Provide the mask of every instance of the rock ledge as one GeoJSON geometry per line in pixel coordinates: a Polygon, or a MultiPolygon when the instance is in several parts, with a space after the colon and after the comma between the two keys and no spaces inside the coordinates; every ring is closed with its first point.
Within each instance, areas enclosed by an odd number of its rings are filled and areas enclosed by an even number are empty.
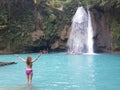
{"type": "Polygon", "coordinates": [[[0,66],[10,65],[13,64],[18,64],[15,62],[0,62],[0,66]]]}

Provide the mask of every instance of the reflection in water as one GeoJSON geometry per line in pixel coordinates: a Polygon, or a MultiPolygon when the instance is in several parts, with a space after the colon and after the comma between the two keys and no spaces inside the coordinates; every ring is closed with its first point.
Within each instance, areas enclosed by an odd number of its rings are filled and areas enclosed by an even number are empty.
{"type": "Polygon", "coordinates": [[[72,85],[70,85],[78,88],[82,90],[89,90],[87,89],[92,90],[96,90],[95,81],[95,72],[94,67],[94,63],[93,59],[94,61],[93,55],[88,55],[86,58],[86,55],[72,55],[74,56],[69,56],[68,58],[69,62],[68,60],[68,67],[70,70],[70,75],[69,79],[71,83],[72,82],[76,81],[77,82],[72,85]],[[69,60],[71,59],[72,59],[74,60],[69,60]]]}
{"type": "Polygon", "coordinates": [[[95,80],[95,73],[94,66],[93,62],[94,64],[93,59],[93,55],[89,55],[87,58],[88,67],[89,69],[89,73],[88,73],[90,78],[89,82],[89,86],[92,87],[92,90],[96,90],[96,87],[94,82],[95,80]]]}

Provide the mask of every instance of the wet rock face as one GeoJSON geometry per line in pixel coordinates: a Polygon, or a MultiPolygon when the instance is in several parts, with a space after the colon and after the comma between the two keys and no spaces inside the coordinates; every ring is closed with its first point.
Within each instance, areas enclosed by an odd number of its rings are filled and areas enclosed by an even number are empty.
{"type": "Polygon", "coordinates": [[[105,12],[101,10],[101,11],[95,8],[94,7],[91,11],[92,22],[94,33],[94,38],[93,36],[94,42],[94,48],[95,52],[109,52],[111,50],[110,37],[110,32],[109,19],[109,15],[105,12]]]}
{"type": "Polygon", "coordinates": [[[61,28],[61,32],[59,32],[59,37],[58,35],[59,39],[58,40],[57,38],[53,44],[52,43],[50,47],[52,50],[59,51],[66,51],[67,47],[67,42],[71,31],[71,27],[69,26],[65,26],[62,30],[61,28]]]}
{"type": "Polygon", "coordinates": [[[0,66],[10,65],[13,64],[18,64],[15,62],[0,62],[0,66]]]}

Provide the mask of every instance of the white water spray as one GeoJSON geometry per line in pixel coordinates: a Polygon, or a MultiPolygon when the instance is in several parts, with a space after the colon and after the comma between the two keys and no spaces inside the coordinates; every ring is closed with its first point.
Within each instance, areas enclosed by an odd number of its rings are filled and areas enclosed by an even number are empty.
{"type": "Polygon", "coordinates": [[[87,15],[87,14],[83,7],[78,7],[78,8],[74,16],[73,15],[72,23],[72,27],[69,39],[68,40],[68,44],[67,42],[68,46],[68,53],[73,53],[77,54],[86,53],[93,53],[93,50],[91,51],[93,45],[89,45],[92,43],[89,39],[93,39],[92,38],[91,34],[88,33],[91,33],[92,28],[91,27],[91,21],[88,21],[92,19],[88,17],[90,17],[90,14],[87,15]]]}
{"type": "Polygon", "coordinates": [[[93,31],[91,19],[90,11],[88,9],[88,38],[87,42],[88,40],[87,44],[88,48],[88,52],[86,53],[91,53],[92,55],[93,51],[93,31]]]}

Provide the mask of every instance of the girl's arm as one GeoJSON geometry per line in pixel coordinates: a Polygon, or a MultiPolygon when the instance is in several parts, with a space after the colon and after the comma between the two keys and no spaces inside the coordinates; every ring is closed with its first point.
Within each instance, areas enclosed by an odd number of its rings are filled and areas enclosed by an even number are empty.
{"type": "Polygon", "coordinates": [[[26,62],[26,60],[21,57],[17,54],[16,55],[21,61],[26,62]]]}
{"type": "Polygon", "coordinates": [[[37,58],[36,58],[31,62],[34,62],[38,60],[38,59],[42,54],[41,52],[37,57],[37,58]]]}

